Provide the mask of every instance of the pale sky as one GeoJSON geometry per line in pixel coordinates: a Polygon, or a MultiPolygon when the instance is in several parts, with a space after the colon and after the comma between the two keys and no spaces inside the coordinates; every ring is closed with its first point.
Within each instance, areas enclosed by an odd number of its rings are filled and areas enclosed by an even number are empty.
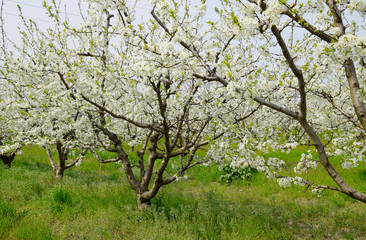
{"type": "MultiPolygon", "coordinates": [[[[22,23],[19,17],[19,13],[17,5],[19,5],[22,7],[23,15],[27,18],[34,20],[41,29],[46,28],[52,25],[52,21],[48,18],[42,5],[43,0],[4,0],[5,5],[3,11],[3,15],[5,23],[5,29],[7,34],[11,39],[18,38],[19,35],[17,27],[22,26],[22,23]]],[[[80,23],[81,19],[78,4],[79,0],[61,0],[62,5],[66,5],[66,10],[68,14],[70,21],[70,26],[76,26],[80,23]]],[[[136,19],[139,19],[145,16],[150,17],[150,12],[152,8],[148,0],[138,0],[136,7],[136,19]]],[[[215,14],[212,7],[219,5],[219,0],[211,0],[209,1],[214,4],[209,6],[212,8],[207,17],[206,16],[207,20],[211,20],[215,18],[215,14]]],[[[126,0],[128,4],[134,4],[136,0],[126,0]]],[[[62,14],[65,10],[62,8],[62,14]]],[[[55,1],[59,3],[59,0],[55,1]]],[[[46,1],[51,2],[51,0],[46,1]]]]}
{"type": "MultiPolygon", "coordinates": [[[[48,18],[42,5],[43,0],[4,0],[5,5],[3,11],[3,15],[5,23],[5,30],[7,34],[13,41],[17,42],[17,38],[19,38],[18,29],[19,26],[22,26],[22,23],[19,17],[19,13],[17,5],[21,5],[24,16],[33,20],[37,23],[38,27],[42,29],[52,26],[52,22],[50,18],[48,18]]],[[[69,16],[71,26],[76,26],[80,23],[81,19],[78,6],[78,0],[61,0],[62,4],[62,5],[66,5],[66,10],[69,16]]],[[[138,0],[136,7],[136,18],[140,19],[143,17],[150,17],[150,12],[152,7],[149,2],[149,0],[138,0]]],[[[205,20],[213,20],[217,17],[213,10],[215,6],[220,6],[220,0],[208,0],[209,6],[208,14],[205,18],[205,20]]],[[[353,19],[357,21],[363,21],[359,16],[354,16],[353,19]]],[[[136,0],[126,0],[128,4],[134,4],[136,0]]],[[[361,31],[361,35],[365,35],[365,31],[361,31]]],[[[192,0],[192,2],[199,2],[199,0],[192,0]]],[[[60,0],[56,0],[58,3],[60,0]]],[[[51,2],[51,0],[46,1],[51,2]]],[[[64,10],[62,8],[62,13],[64,10]]]]}
{"type": "MultiPolygon", "coordinates": [[[[18,27],[22,25],[22,23],[19,17],[19,13],[17,5],[19,5],[22,7],[23,15],[27,18],[34,20],[41,29],[46,28],[52,25],[52,20],[48,18],[42,5],[43,0],[4,0],[5,5],[3,11],[3,15],[5,23],[5,29],[8,36],[13,40],[18,37],[18,27]]],[[[70,21],[70,25],[75,26],[79,24],[81,20],[80,12],[79,14],[78,0],[62,0],[62,5],[66,5],[66,10],[68,14],[70,21]]],[[[144,16],[150,16],[151,7],[148,0],[140,0],[136,6],[137,11],[137,15],[144,16]]],[[[135,0],[127,0],[128,3],[133,4],[135,0]]],[[[64,8],[61,9],[62,13],[64,12],[64,8]]]]}

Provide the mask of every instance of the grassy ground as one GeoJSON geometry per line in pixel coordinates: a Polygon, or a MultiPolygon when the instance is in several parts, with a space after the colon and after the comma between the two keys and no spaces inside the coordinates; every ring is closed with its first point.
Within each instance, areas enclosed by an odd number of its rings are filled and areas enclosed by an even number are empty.
{"type": "MultiPolygon", "coordinates": [[[[12,168],[5,170],[0,167],[0,239],[160,239],[366,239],[366,205],[339,193],[327,191],[320,197],[314,196],[311,192],[299,187],[282,188],[258,172],[250,181],[236,181],[229,185],[219,181],[220,173],[216,167],[198,167],[187,173],[188,177],[165,187],[153,201],[152,208],[143,213],[138,212],[134,192],[129,189],[124,175],[120,170],[120,165],[114,163],[100,166],[95,160],[86,159],[81,166],[67,170],[62,181],[55,180],[44,152],[37,148],[28,148],[15,161],[12,168]]],[[[356,170],[341,170],[347,181],[356,188],[366,192],[366,167],[362,166],[356,170]]],[[[290,158],[299,158],[301,151],[295,151],[290,154],[275,153],[271,155],[290,158]]],[[[319,181],[332,183],[320,168],[315,174],[319,181]]],[[[336,158],[335,165],[340,169],[336,158]]]]}

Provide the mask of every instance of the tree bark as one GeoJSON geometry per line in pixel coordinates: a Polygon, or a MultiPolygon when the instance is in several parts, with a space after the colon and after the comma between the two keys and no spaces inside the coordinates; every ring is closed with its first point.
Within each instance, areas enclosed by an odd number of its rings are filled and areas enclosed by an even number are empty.
{"type": "Polygon", "coordinates": [[[63,146],[61,142],[57,142],[56,147],[57,147],[58,157],[59,159],[58,164],[56,164],[52,156],[51,152],[49,148],[46,148],[46,151],[48,156],[56,178],[62,178],[64,175],[64,171],[68,168],[72,166],[66,166],[67,155],[68,149],[63,146]]]}
{"type": "Polygon", "coordinates": [[[147,199],[143,197],[141,193],[138,193],[137,195],[137,199],[138,211],[142,212],[146,210],[147,208],[151,206],[151,199],[147,199]]]}
{"type": "Polygon", "coordinates": [[[5,155],[0,155],[1,160],[2,159],[4,167],[7,168],[11,168],[11,165],[15,157],[15,154],[8,155],[10,156],[3,154],[5,155]]]}
{"type": "Polygon", "coordinates": [[[355,68],[354,63],[351,59],[349,59],[345,61],[344,65],[346,73],[347,80],[350,88],[350,96],[358,119],[364,130],[366,130],[366,109],[365,105],[360,96],[360,86],[355,68]]]}
{"type": "Polygon", "coordinates": [[[66,168],[63,168],[59,166],[58,166],[54,169],[55,175],[55,177],[58,179],[62,178],[64,176],[64,172],[66,168]]]}

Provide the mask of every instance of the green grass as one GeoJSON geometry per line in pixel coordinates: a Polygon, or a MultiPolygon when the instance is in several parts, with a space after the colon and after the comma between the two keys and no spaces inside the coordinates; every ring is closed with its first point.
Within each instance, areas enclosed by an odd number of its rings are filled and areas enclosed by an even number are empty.
{"type": "MultiPolygon", "coordinates": [[[[282,188],[274,181],[269,180],[261,173],[254,173],[250,181],[234,181],[230,186],[220,181],[220,172],[216,166],[210,167],[198,166],[187,172],[188,180],[182,179],[163,188],[152,202],[152,207],[145,212],[138,212],[135,194],[128,186],[125,176],[120,170],[121,165],[113,163],[101,165],[89,155],[81,166],[66,170],[63,180],[56,180],[43,150],[35,147],[28,147],[15,160],[11,169],[0,169],[0,239],[217,239],[363,239],[366,235],[366,205],[337,192],[327,191],[320,197],[314,196],[309,189],[296,187],[282,188]]],[[[331,159],[349,184],[357,189],[365,190],[366,169],[364,165],[352,170],[341,170],[339,160],[331,159]]],[[[301,149],[288,154],[277,152],[270,156],[286,158],[290,161],[298,160],[302,153],[301,149]]],[[[324,184],[333,184],[322,169],[318,168],[312,176],[324,184]]]]}

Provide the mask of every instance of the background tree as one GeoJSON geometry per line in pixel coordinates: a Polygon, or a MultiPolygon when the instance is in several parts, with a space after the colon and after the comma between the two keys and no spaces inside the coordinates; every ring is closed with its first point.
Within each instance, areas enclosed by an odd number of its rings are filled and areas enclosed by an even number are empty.
{"type": "Polygon", "coordinates": [[[24,120],[25,120],[21,113],[21,107],[16,109],[13,105],[18,105],[21,98],[19,94],[19,90],[14,83],[5,77],[4,72],[6,72],[7,42],[6,44],[5,33],[3,27],[4,22],[3,17],[3,13],[4,1],[1,1],[0,10],[0,26],[1,30],[0,47],[0,61],[6,65],[0,65],[0,134],[0,158],[2,161],[5,168],[10,168],[16,154],[20,149],[22,145],[16,140],[17,131],[21,131],[26,128],[27,125],[24,120]]]}
{"type": "Polygon", "coordinates": [[[8,105],[13,105],[14,101],[12,97],[14,92],[8,90],[13,88],[6,83],[8,82],[1,80],[2,91],[0,89],[1,94],[0,103],[0,158],[2,161],[5,168],[10,168],[13,161],[15,157],[17,152],[21,149],[22,144],[18,143],[16,137],[18,131],[22,131],[27,125],[24,118],[19,114],[18,109],[13,109],[8,105]]]}
{"type": "MultiPolygon", "coordinates": [[[[364,162],[365,140],[364,135],[365,127],[364,123],[365,111],[362,79],[366,78],[363,60],[365,53],[365,38],[361,37],[365,29],[365,4],[355,1],[347,2],[327,1],[316,3],[312,1],[291,3],[286,1],[238,1],[225,4],[227,10],[220,13],[230,21],[234,31],[239,32],[247,27],[249,23],[255,23],[252,37],[259,40],[257,48],[261,50],[259,63],[263,63],[257,71],[253,72],[251,76],[260,87],[253,89],[253,100],[262,105],[276,112],[273,117],[268,116],[275,122],[279,139],[281,131],[286,131],[290,126],[279,124],[290,121],[297,126],[289,131],[290,135],[286,141],[278,141],[267,146],[275,149],[293,147],[297,145],[309,145],[309,151],[315,151],[316,158],[309,154],[304,154],[294,169],[289,171],[289,175],[279,174],[276,164],[274,174],[282,185],[287,186],[291,183],[310,186],[318,193],[326,189],[330,189],[344,193],[358,200],[365,202],[366,198],[365,194],[350,187],[335,168],[329,157],[340,156],[344,159],[343,167],[347,168],[356,167],[360,162],[364,162]],[[313,182],[309,173],[311,168],[316,168],[319,162],[337,186],[329,186],[325,184],[313,182]],[[361,20],[357,22],[353,18],[361,20]]],[[[266,164],[271,165],[272,159],[268,159],[266,164]]],[[[249,38],[247,34],[241,37],[249,38]]]]}
{"type": "MultiPolygon", "coordinates": [[[[61,82],[54,81],[58,74],[51,66],[57,66],[57,62],[63,56],[48,50],[52,47],[52,37],[59,29],[50,30],[50,37],[42,33],[35,22],[26,20],[20,13],[24,24],[21,36],[22,46],[11,41],[6,42],[6,35],[3,36],[2,60],[3,64],[1,74],[3,81],[2,90],[3,102],[2,112],[4,116],[1,120],[8,120],[2,125],[6,133],[4,137],[4,143],[13,142],[17,149],[24,145],[35,144],[45,148],[56,177],[62,177],[65,170],[81,162],[87,149],[92,145],[93,140],[89,137],[94,135],[83,133],[91,130],[86,117],[78,110],[78,101],[70,102],[68,98],[77,99],[61,82]],[[52,61],[47,61],[46,56],[58,56],[52,61]],[[57,159],[52,153],[54,149],[57,153],[57,159]],[[71,162],[67,162],[70,157],[74,158],[71,162]],[[51,45],[45,46],[49,42],[51,45]]],[[[9,159],[14,157],[14,150],[6,155],[9,159]]]]}

